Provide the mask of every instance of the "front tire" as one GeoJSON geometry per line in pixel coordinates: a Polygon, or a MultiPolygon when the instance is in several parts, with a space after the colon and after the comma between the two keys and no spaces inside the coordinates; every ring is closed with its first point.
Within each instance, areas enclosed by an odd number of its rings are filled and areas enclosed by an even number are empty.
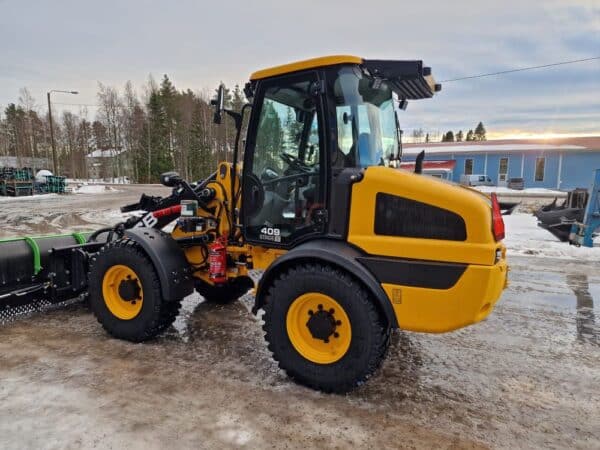
{"type": "Polygon", "coordinates": [[[151,261],[135,241],[128,239],[123,239],[106,244],[92,259],[88,277],[91,308],[98,321],[108,333],[114,337],[133,342],[141,342],[155,337],[171,325],[179,312],[181,301],[165,301],[162,297],[159,278],[151,261]]]}
{"type": "Polygon", "coordinates": [[[293,267],[280,274],[269,287],[266,297],[264,324],[265,337],[274,358],[290,377],[302,384],[326,392],[345,393],[367,380],[381,364],[389,345],[390,328],[376,307],[370,293],[358,282],[344,271],[325,265],[307,264],[293,267]]]}

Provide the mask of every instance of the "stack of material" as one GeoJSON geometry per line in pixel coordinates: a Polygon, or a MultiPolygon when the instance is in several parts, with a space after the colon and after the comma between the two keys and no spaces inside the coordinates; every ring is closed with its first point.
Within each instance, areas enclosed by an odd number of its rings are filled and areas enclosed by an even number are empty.
{"type": "Polygon", "coordinates": [[[53,193],[65,193],[66,187],[66,177],[62,176],[46,176],[47,183],[46,184],[46,192],[53,193]]]}
{"type": "Polygon", "coordinates": [[[0,170],[0,195],[11,196],[33,195],[33,172],[31,168],[18,169],[10,167],[5,167],[0,170]]]}

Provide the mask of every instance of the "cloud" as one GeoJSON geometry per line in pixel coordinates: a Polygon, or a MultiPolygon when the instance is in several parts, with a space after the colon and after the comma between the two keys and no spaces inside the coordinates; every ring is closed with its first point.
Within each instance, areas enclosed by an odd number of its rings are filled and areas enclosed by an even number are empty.
{"type": "MultiPolygon", "coordinates": [[[[478,0],[418,2],[407,3],[396,0],[306,0],[300,3],[275,0],[224,2],[186,0],[170,3],[140,0],[89,2],[55,0],[51,2],[0,2],[0,54],[4,55],[0,73],[0,105],[17,100],[19,87],[28,86],[40,103],[48,89],[64,88],[80,90],[81,95],[62,101],[94,104],[97,81],[121,87],[128,79],[140,86],[151,72],[158,78],[167,72],[179,89],[203,90],[223,80],[228,84],[243,83],[254,70],[299,59],[327,54],[352,53],[371,58],[422,59],[432,67],[437,80],[598,55],[600,51],[600,8],[597,0],[547,0],[538,3],[519,0],[490,1],[478,0]]],[[[560,116],[561,128],[600,132],[600,63],[584,63],[576,65],[485,79],[446,84],[441,94],[432,100],[413,103],[403,117],[405,127],[463,128],[479,120],[499,129],[517,128],[526,122],[534,131],[560,116]]]]}

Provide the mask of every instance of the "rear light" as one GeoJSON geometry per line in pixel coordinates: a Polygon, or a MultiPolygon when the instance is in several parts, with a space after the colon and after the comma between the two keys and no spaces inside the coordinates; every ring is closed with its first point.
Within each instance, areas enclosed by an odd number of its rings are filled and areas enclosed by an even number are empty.
{"type": "Polygon", "coordinates": [[[491,193],[492,211],[492,230],[495,240],[499,241],[505,238],[505,227],[500,208],[496,193],[491,193]]]}

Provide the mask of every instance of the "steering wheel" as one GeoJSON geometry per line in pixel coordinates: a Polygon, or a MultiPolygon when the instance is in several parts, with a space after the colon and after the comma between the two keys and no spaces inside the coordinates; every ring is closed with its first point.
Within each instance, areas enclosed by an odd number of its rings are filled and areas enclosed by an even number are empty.
{"type": "Polygon", "coordinates": [[[295,156],[289,153],[284,152],[279,155],[284,161],[288,164],[290,168],[295,169],[302,172],[308,172],[311,170],[309,166],[295,156]]]}

